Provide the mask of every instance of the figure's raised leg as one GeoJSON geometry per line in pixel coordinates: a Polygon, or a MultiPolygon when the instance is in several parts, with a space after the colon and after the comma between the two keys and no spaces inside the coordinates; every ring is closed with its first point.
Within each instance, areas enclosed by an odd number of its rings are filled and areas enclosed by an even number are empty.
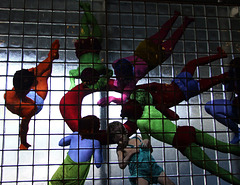
{"type": "Polygon", "coordinates": [[[192,18],[190,18],[186,16],[184,19],[183,23],[173,34],[169,39],[161,44],[164,50],[170,55],[170,54],[174,48],[176,44],[183,34],[183,33],[188,25],[195,20],[192,18]]]}
{"type": "Polygon", "coordinates": [[[171,17],[168,21],[164,23],[159,31],[148,39],[152,40],[151,41],[158,45],[159,43],[160,45],[165,38],[169,32],[171,30],[172,26],[180,14],[180,12],[175,11],[173,17],[171,17]]]}
{"type": "Polygon", "coordinates": [[[33,89],[37,92],[37,94],[45,100],[46,97],[48,92],[48,79],[51,75],[52,71],[52,62],[54,59],[58,59],[59,57],[58,48],[59,50],[59,41],[57,40],[52,43],[51,49],[48,55],[48,58],[39,64],[39,65],[36,70],[38,73],[39,67],[40,67],[45,70],[42,70],[43,73],[38,75],[36,75],[36,79],[37,83],[33,89]]]}
{"type": "Polygon", "coordinates": [[[95,17],[91,12],[90,8],[90,4],[89,3],[81,2],[80,1],[80,6],[85,12],[84,11],[84,16],[83,18],[84,24],[87,24],[91,26],[92,28],[92,33],[89,29],[88,32],[88,36],[92,36],[100,40],[101,42],[102,36],[102,32],[95,17]]]}
{"type": "Polygon", "coordinates": [[[44,100],[45,100],[48,92],[48,79],[51,75],[52,71],[52,69],[50,69],[44,73],[43,74],[41,77],[37,77],[37,86],[36,84],[35,88],[33,88],[40,97],[44,100]]]}
{"type": "Polygon", "coordinates": [[[225,153],[229,153],[233,154],[237,156],[240,156],[240,147],[237,145],[235,145],[223,142],[219,140],[218,140],[210,135],[201,131],[196,129],[196,143],[204,147],[219,151],[225,153]]]}
{"type": "MultiPolygon", "coordinates": [[[[80,28],[81,26],[80,31],[80,35],[79,39],[85,39],[89,37],[90,37],[90,29],[88,24],[87,15],[86,17],[86,13],[85,11],[80,21],[80,28]]],[[[80,7],[82,7],[82,3],[80,1],[80,7]]]]}
{"type": "Polygon", "coordinates": [[[201,66],[212,62],[218,59],[225,58],[227,57],[227,55],[224,50],[220,47],[217,48],[218,53],[214,55],[203,57],[193,60],[187,63],[182,70],[182,72],[186,72],[185,71],[190,73],[190,74],[194,75],[194,73],[196,69],[197,66],[201,66]]]}
{"type": "Polygon", "coordinates": [[[58,51],[60,46],[59,41],[60,40],[56,40],[52,43],[51,48],[51,50],[50,50],[47,58],[43,61],[35,68],[33,69],[35,74],[37,77],[42,76],[42,74],[46,72],[47,71],[52,69],[52,63],[54,59],[58,59],[59,58],[59,54],[58,51]]]}
{"type": "Polygon", "coordinates": [[[229,80],[229,76],[228,74],[230,73],[226,72],[225,73],[220,75],[209,78],[205,78],[198,80],[200,89],[200,90],[199,94],[200,93],[204,92],[208,90],[212,87],[218,84],[227,82],[229,80]]]}
{"type": "MultiPolygon", "coordinates": [[[[84,13],[81,19],[80,24],[81,28],[80,29],[80,34],[79,39],[75,42],[76,54],[77,58],[80,58],[81,49],[80,45],[81,45],[80,39],[86,39],[91,36],[88,20],[86,13],[86,11],[90,11],[90,4],[88,9],[87,2],[86,5],[81,2],[79,4],[81,8],[83,8],[85,12],[84,13]]],[[[75,83],[75,78],[79,78],[80,74],[79,73],[79,67],[76,69],[74,69],[69,71],[70,81],[70,90],[77,85],[75,83]]]]}

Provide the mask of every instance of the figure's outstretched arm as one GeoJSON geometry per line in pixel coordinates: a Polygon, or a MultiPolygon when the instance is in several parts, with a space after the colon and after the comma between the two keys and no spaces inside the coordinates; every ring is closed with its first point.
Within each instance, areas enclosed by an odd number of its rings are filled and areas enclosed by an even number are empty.
{"type": "Polygon", "coordinates": [[[117,98],[113,96],[105,97],[100,99],[97,103],[98,105],[103,107],[106,106],[111,103],[116,103],[118,105],[124,104],[129,96],[127,96],[127,95],[123,93],[121,98],[117,98]]]}
{"type": "Polygon", "coordinates": [[[123,161],[124,157],[124,155],[123,151],[119,150],[120,151],[117,151],[118,160],[119,164],[119,166],[121,169],[125,169],[127,165],[128,164],[123,161]]]}
{"type": "Polygon", "coordinates": [[[101,167],[103,161],[102,152],[102,148],[100,142],[96,140],[94,143],[94,148],[95,146],[94,153],[94,159],[96,167],[99,168],[101,167]]]}
{"type": "Polygon", "coordinates": [[[143,148],[150,148],[152,154],[153,150],[151,143],[149,139],[145,139],[141,141],[143,142],[143,148]]]}
{"type": "Polygon", "coordinates": [[[112,70],[108,70],[108,73],[105,75],[101,76],[97,82],[98,83],[96,83],[93,85],[89,85],[85,84],[89,87],[87,88],[98,90],[105,90],[107,87],[109,80],[110,77],[112,76],[113,72],[112,70]]]}
{"type": "Polygon", "coordinates": [[[120,97],[122,98],[112,98],[112,101],[110,101],[119,105],[125,103],[127,100],[129,96],[128,97],[128,93],[123,92],[122,96],[120,97]]]}
{"type": "Polygon", "coordinates": [[[123,150],[119,150],[117,151],[119,166],[121,169],[125,169],[126,167],[129,163],[129,161],[132,155],[138,152],[139,152],[139,148],[130,148],[126,149],[126,148],[122,151],[123,150]]]}
{"type": "Polygon", "coordinates": [[[79,73],[79,66],[77,69],[73,69],[69,71],[70,81],[70,90],[76,86],[75,81],[76,78],[79,78],[80,74],[79,73]]]}
{"type": "Polygon", "coordinates": [[[118,104],[119,105],[124,104],[130,96],[132,92],[135,87],[135,85],[128,85],[123,91],[118,87],[114,85],[116,82],[117,81],[113,80],[109,83],[108,84],[108,89],[109,91],[113,91],[121,93],[121,97],[119,98],[113,96],[105,97],[99,100],[97,103],[99,106],[105,106],[113,102],[114,103],[118,104]]]}
{"type": "Polygon", "coordinates": [[[67,136],[63,138],[59,141],[59,146],[66,146],[70,145],[71,140],[71,136],[67,136]]]}
{"type": "Polygon", "coordinates": [[[106,68],[106,73],[105,78],[110,79],[113,75],[113,70],[108,68],[106,68]]]}

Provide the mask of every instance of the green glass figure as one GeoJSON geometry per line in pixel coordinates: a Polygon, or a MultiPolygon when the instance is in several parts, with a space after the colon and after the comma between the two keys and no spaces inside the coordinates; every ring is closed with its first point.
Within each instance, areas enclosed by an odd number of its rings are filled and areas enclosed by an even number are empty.
{"type": "Polygon", "coordinates": [[[239,146],[223,142],[216,139],[210,135],[195,128],[191,126],[178,126],[174,124],[168,119],[158,110],[152,105],[153,101],[151,94],[143,90],[137,90],[134,97],[125,104],[123,106],[121,114],[122,117],[126,117],[133,121],[135,120],[140,131],[143,139],[150,139],[150,136],[160,141],[171,145],[177,149],[185,156],[194,164],[199,167],[206,170],[215,175],[232,184],[240,184],[240,180],[234,176],[229,172],[223,168],[218,165],[214,160],[211,160],[201,147],[205,147],[225,153],[230,153],[235,155],[240,156],[240,151],[239,146]]]}
{"type": "Polygon", "coordinates": [[[75,79],[80,77],[83,71],[87,68],[92,68],[96,70],[100,75],[106,76],[106,78],[110,78],[113,74],[113,72],[111,69],[107,69],[105,64],[101,61],[99,54],[101,50],[102,32],[98,24],[96,19],[93,15],[90,10],[90,4],[88,3],[79,2],[80,6],[84,11],[83,18],[82,16],[81,23],[80,35],[79,39],[75,42],[76,55],[79,60],[79,66],[77,69],[73,69],[69,71],[70,79],[70,84],[71,82],[70,89],[71,89],[76,86],[75,81],[75,79]]]}

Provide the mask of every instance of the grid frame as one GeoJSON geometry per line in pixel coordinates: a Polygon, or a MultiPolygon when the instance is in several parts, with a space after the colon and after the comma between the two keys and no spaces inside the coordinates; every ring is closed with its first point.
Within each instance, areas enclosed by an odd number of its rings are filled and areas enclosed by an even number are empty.
{"type": "MultiPolygon", "coordinates": [[[[49,81],[49,93],[41,113],[33,118],[30,124],[28,139],[32,144],[32,149],[25,151],[18,151],[19,141],[18,137],[20,118],[7,110],[2,97],[0,101],[0,149],[1,166],[0,175],[2,184],[46,184],[65,157],[68,149],[59,147],[58,142],[62,137],[71,133],[59,112],[59,100],[69,89],[69,76],[68,71],[75,68],[78,64],[74,49],[74,42],[80,33],[79,22],[83,12],[79,9],[77,1],[42,1],[17,0],[13,1],[1,1],[0,5],[0,67],[5,69],[0,76],[0,94],[1,98],[6,90],[12,87],[12,78],[15,71],[20,68],[29,68],[35,66],[47,56],[52,40],[60,39],[60,58],[54,62],[52,75],[49,81]]],[[[219,44],[228,54],[228,58],[214,62],[209,65],[199,67],[196,71],[194,77],[198,79],[215,75],[226,71],[230,60],[239,55],[239,16],[231,18],[231,12],[235,6],[205,5],[132,1],[102,1],[89,1],[92,7],[92,11],[97,18],[98,22],[104,33],[102,45],[101,57],[110,69],[113,60],[131,55],[141,41],[155,33],[164,22],[177,10],[182,14],[173,27],[172,32],[180,26],[185,15],[194,17],[195,21],[188,27],[176,46],[171,57],[160,66],[150,72],[139,83],[148,83],[152,82],[169,83],[180,71],[185,63],[193,59],[215,53],[219,44]]],[[[195,166],[179,152],[170,145],[151,139],[154,150],[153,155],[157,162],[163,167],[167,174],[176,184],[229,184],[224,181],[195,166]]],[[[192,98],[187,102],[183,102],[173,108],[182,118],[175,124],[180,125],[190,125],[208,133],[221,140],[229,142],[232,135],[230,131],[209,116],[204,110],[204,106],[207,101],[219,98],[229,98],[230,94],[226,93],[223,85],[218,85],[198,96],[192,98]]],[[[116,145],[104,146],[104,165],[99,169],[92,166],[85,184],[130,184],[128,179],[129,175],[128,169],[119,170],[117,162],[116,145]]],[[[95,104],[102,95],[110,96],[110,92],[93,93],[82,105],[88,107],[82,115],[95,114],[101,118],[101,127],[106,128],[108,122],[116,120],[124,122],[115,112],[121,113],[121,106],[111,105],[102,109],[95,104]]],[[[205,152],[209,155],[211,159],[216,159],[220,165],[239,176],[239,159],[235,156],[214,151],[204,148],[205,152]]]]}

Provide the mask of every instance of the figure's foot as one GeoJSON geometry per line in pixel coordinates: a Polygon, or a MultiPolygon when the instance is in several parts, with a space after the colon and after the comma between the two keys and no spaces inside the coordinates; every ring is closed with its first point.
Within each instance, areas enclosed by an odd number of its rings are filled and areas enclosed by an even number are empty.
{"type": "Polygon", "coordinates": [[[194,18],[191,18],[187,16],[184,17],[184,22],[188,24],[189,24],[195,20],[194,18]]]}
{"type": "Polygon", "coordinates": [[[80,2],[80,6],[84,11],[89,12],[91,9],[91,7],[89,3],[84,2],[80,2]]]}
{"type": "Polygon", "coordinates": [[[31,147],[31,145],[27,143],[23,144],[20,144],[20,145],[19,149],[22,150],[28,150],[29,147],[31,147]]]}
{"type": "Polygon", "coordinates": [[[226,58],[227,56],[227,55],[224,50],[220,47],[217,47],[218,54],[223,58],[226,58]]]}
{"type": "Polygon", "coordinates": [[[230,142],[232,144],[238,144],[240,140],[240,128],[238,133],[235,133],[234,137],[233,138],[230,142]]]}
{"type": "Polygon", "coordinates": [[[59,54],[58,51],[60,46],[59,41],[60,40],[56,40],[52,43],[51,48],[51,49],[48,55],[51,59],[58,59],[59,58],[59,54]]]}

